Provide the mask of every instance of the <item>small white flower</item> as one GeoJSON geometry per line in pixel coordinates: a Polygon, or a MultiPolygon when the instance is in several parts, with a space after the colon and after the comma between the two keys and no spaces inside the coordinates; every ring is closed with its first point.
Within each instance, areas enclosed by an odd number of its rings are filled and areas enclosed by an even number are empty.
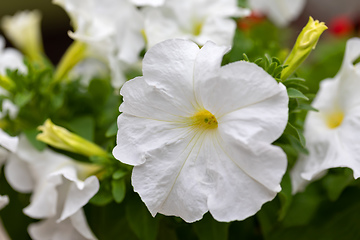
{"type": "MultiPolygon", "coordinates": [[[[41,152],[37,151],[25,138],[21,136],[17,149],[9,158],[5,167],[5,175],[10,185],[16,190],[20,192],[32,192],[31,201],[30,205],[24,209],[24,213],[33,218],[46,218],[45,223],[56,222],[60,225],[55,225],[47,230],[47,234],[51,234],[55,236],[57,232],[62,231],[76,232],[77,235],[81,235],[86,239],[97,239],[91,234],[91,238],[87,237],[91,232],[85,220],[81,225],[86,227],[78,227],[72,219],[74,215],[78,213],[87,202],[95,195],[99,188],[99,184],[98,179],[94,176],[87,177],[94,169],[92,166],[78,163],[65,156],[46,149],[41,152]],[[69,227],[66,229],[61,229],[65,226],[69,227]]],[[[57,238],[47,238],[42,236],[35,239],[59,239],[57,238]]],[[[67,239],[76,239],[71,237],[67,239]]]]}
{"type": "Polygon", "coordinates": [[[19,69],[17,70],[21,73],[27,73],[27,70],[25,65],[23,61],[24,60],[23,56],[20,52],[15,49],[11,48],[5,48],[5,40],[0,34],[0,75],[6,75],[6,69],[14,70],[19,69]]]}
{"type": "Polygon", "coordinates": [[[265,202],[274,198],[281,189],[280,182],[286,169],[287,161],[284,152],[278,147],[271,145],[282,133],[286,125],[288,116],[288,100],[286,89],[262,69],[253,63],[239,62],[220,67],[223,56],[229,48],[217,46],[210,41],[200,49],[194,42],[177,39],[165,41],[156,45],[146,53],[143,63],[143,77],[139,77],[125,83],[121,91],[124,101],[120,107],[121,114],[118,119],[117,145],[113,151],[114,156],[124,163],[134,165],[132,176],[132,184],[147,206],[152,215],[161,214],[179,216],[189,223],[198,220],[208,211],[219,221],[228,221],[244,219],[256,213],[265,202]]]}
{"type": "Polygon", "coordinates": [[[41,22],[41,15],[39,11],[35,10],[31,11],[22,11],[17,13],[13,16],[4,16],[1,22],[5,34],[13,44],[25,54],[34,60],[39,60],[43,51],[43,46],[42,42],[40,20],[41,22]]]}
{"type": "Polygon", "coordinates": [[[309,151],[309,156],[302,155],[298,160],[291,173],[294,193],[303,189],[309,181],[313,180],[325,174],[327,169],[339,167],[348,167],[352,169],[355,178],[360,178],[360,143],[359,139],[360,131],[360,65],[358,62],[354,67],[353,63],[360,55],[360,37],[348,40],[344,59],[340,70],[336,76],[332,79],[326,79],[322,81],[317,95],[312,104],[320,112],[309,112],[306,118],[304,135],[306,139],[306,146],[309,151]]]}
{"type": "Polygon", "coordinates": [[[249,0],[249,4],[251,9],[262,13],[268,16],[269,19],[277,25],[281,27],[288,25],[291,21],[296,19],[298,17],[305,6],[306,2],[305,0],[249,0]]]}
{"type": "Polygon", "coordinates": [[[134,63],[139,59],[140,51],[144,48],[145,44],[142,33],[143,25],[143,20],[141,15],[137,8],[126,0],[79,0],[75,1],[71,0],[54,0],[53,2],[63,7],[69,14],[73,22],[75,32],[70,34],[71,37],[87,44],[88,50],[92,55],[105,61],[109,66],[112,72],[114,87],[119,87],[124,83],[125,79],[123,75],[123,71],[127,65],[134,63]]]}
{"type": "Polygon", "coordinates": [[[144,9],[145,21],[145,32],[148,48],[164,40],[175,38],[189,39],[194,41],[200,45],[204,45],[206,41],[212,41],[219,45],[224,45],[231,46],[236,26],[236,22],[229,18],[245,16],[249,14],[249,10],[238,8],[236,0],[225,0],[221,1],[201,0],[197,1],[191,0],[167,0],[162,7],[154,8],[149,7],[144,9]]]}

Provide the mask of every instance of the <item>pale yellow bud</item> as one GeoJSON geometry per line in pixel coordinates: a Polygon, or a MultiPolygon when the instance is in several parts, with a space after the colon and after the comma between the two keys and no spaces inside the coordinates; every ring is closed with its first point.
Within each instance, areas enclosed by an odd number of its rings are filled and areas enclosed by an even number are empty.
{"type": "Polygon", "coordinates": [[[92,156],[102,156],[106,157],[108,156],[107,152],[97,145],[73,133],[62,127],[56,125],[52,123],[50,119],[47,119],[43,125],[38,127],[38,129],[43,132],[37,135],[37,140],[44,142],[53,147],[72,152],[84,155],[89,157],[92,156]]]}
{"type": "Polygon", "coordinates": [[[324,22],[319,22],[318,20],[314,21],[313,17],[310,17],[308,22],[299,35],[295,44],[291,52],[285,61],[284,65],[288,65],[288,67],[284,69],[281,75],[281,79],[284,80],[292,74],[300,65],[307,57],[310,54],[311,50],[315,48],[319,38],[323,32],[327,29],[327,27],[324,22]]]}

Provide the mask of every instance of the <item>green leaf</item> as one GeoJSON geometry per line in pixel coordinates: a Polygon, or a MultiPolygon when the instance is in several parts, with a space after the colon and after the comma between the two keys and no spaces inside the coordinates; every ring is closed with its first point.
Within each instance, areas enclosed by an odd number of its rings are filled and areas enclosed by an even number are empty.
{"type": "Polygon", "coordinates": [[[353,173],[351,169],[347,168],[338,168],[334,169],[330,169],[328,174],[322,179],[322,183],[330,200],[332,201],[336,201],[339,197],[345,188],[354,181],[353,173]]]}
{"type": "Polygon", "coordinates": [[[193,224],[194,229],[197,234],[199,238],[199,240],[211,240],[228,239],[228,235],[229,223],[219,222],[213,219],[213,217],[208,213],[204,215],[203,219],[193,224]]]}
{"type": "Polygon", "coordinates": [[[94,197],[91,198],[89,202],[96,205],[100,206],[104,206],[108,204],[113,200],[113,196],[111,191],[109,182],[104,181],[100,183],[100,188],[99,190],[94,197]]]}
{"type": "Polygon", "coordinates": [[[118,169],[120,170],[117,170],[113,173],[112,178],[116,180],[123,178],[124,176],[128,174],[128,172],[122,169],[118,169]]]}
{"type": "Polygon", "coordinates": [[[306,143],[305,137],[303,135],[298,129],[288,122],[288,123],[285,129],[284,133],[287,133],[292,135],[296,137],[300,142],[303,147],[305,147],[306,143]]]}
{"type": "Polygon", "coordinates": [[[304,104],[299,104],[297,108],[309,111],[313,111],[317,112],[319,111],[315,108],[314,108],[309,104],[302,103],[304,104]]]}
{"type": "Polygon", "coordinates": [[[111,137],[116,135],[118,130],[117,124],[116,120],[115,122],[111,124],[111,125],[107,130],[105,134],[106,137],[111,137]]]}
{"type": "Polygon", "coordinates": [[[35,128],[34,129],[24,130],[24,133],[29,142],[38,150],[41,151],[45,149],[46,148],[46,144],[43,142],[37,140],[36,137],[40,132],[35,128]]]}
{"type": "Polygon", "coordinates": [[[307,100],[309,100],[303,93],[296,89],[292,88],[288,88],[287,91],[289,98],[299,98],[307,100]]]}
{"type": "Polygon", "coordinates": [[[155,240],[158,234],[159,218],[153,218],[143,202],[142,203],[138,196],[135,196],[127,202],[126,209],[126,216],[128,220],[130,227],[138,238],[141,240],[155,240]]]}
{"type": "Polygon", "coordinates": [[[14,101],[15,104],[20,107],[20,108],[24,106],[32,99],[33,95],[33,93],[31,92],[23,92],[25,93],[20,93],[16,94],[14,101]]]}
{"type": "Polygon", "coordinates": [[[82,116],[84,117],[79,117],[74,119],[66,124],[66,127],[73,131],[75,133],[88,140],[92,142],[94,141],[94,134],[95,124],[94,119],[90,116],[82,116]]]}
{"type": "Polygon", "coordinates": [[[114,199],[117,203],[121,203],[124,199],[126,194],[126,189],[125,180],[123,179],[115,179],[111,181],[112,187],[112,194],[114,199]]]}

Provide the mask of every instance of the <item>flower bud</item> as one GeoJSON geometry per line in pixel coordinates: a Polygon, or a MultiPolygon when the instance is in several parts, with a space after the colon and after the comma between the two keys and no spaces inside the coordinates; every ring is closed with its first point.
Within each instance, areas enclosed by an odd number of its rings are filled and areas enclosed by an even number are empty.
{"type": "Polygon", "coordinates": [[[310,17],[308,22],[299,35],[293,48],[291,52],[285,61],[284,65],[288,65],[288,67],[283,70],[282,74],[281,79],[284,80],[290,76],[301,64],[315,47],[321,34],[327,29],[327,27],[324,22],[319,22],[318,20],[314,21],[313,17],[310,17]]]}
{"type": "Polygon", "coordinates": [[[47,119],[43,125],[38,127],[38,129],[43,132],[37,135],[38,140],[46,143],[53,147],[72,152],[84,155],[89,157],[94,155],[107,157],[107,152],[97,145],[73,133],[62,127],[56,125],[52,123],[50,119],[47,119]]]}
{"type": "Polygon", "coordinates": [[[43,46],[41,34],[41,27],[40,23],[41,19],[41,15],[39,11],[35,10],[33,11],[24,11],[16,13],[14,16],[7,16],[3,17],[2,22],[2,27],[5,34],[15,47],[22,51],[26,55],[31,59],[37,61],[42,60],[43,52],[43,46]]]}

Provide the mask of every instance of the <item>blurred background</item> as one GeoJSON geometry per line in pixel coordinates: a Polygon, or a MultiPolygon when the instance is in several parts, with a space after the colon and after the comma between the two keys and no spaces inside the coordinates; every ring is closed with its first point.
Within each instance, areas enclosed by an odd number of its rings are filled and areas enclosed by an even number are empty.
{"type": "MultiPolygon", "coordinates": [[[[42,25],[45,50],[53,63],[57,63],[71,41],[66,32],[71,29],[69,18],[63,9],[56,5],[52,4],[51,0],[12,0],[10,1],[2,0],[0,7],[0,18],[6,15],[12,15],[20,10],[31,9],[38,9],[42,12],[43,18],[42,25]]],[[[336,0],[308,0],[305,8],[300,17],[292,23],[292,26],[300,31],[307,21],[309,16],[313,16],[314,18],[325,22],[330,27],[335,28],[334,31],[338,31],[341,35],[344,30],[346,32],[349,27],[353,30],[359,30],[360,20],[360,0],[344,0],[340,1],[336,0]],[[330,26],[332,25],[340,25],[338,26],[330,26]]]]}

